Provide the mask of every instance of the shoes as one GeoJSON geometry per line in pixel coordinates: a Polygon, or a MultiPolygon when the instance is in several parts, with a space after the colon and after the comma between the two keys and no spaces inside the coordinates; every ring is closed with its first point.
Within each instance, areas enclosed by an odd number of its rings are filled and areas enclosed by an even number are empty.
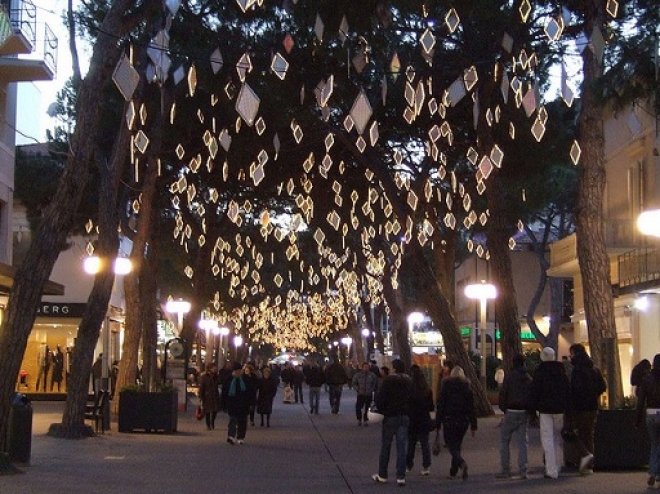
{"type": "Polygon", "coordinates": [[[360,426],[362,425],[362,423],[359,419],[357,425],[360,426]]]}
{"type": "Polygon", "coordinates": [[[377,474],[373,474],[371,478],[376,483],[387,483],[388,479],[385,477],[381,477],[381,476],[377,474]]]}
{"type": "Polygon", "coordinates": [[[396,481],[398,486],[405,486],[406,482],[405,478],[397,478],[397,480],[396,481]]]}
{"type": "Polygon", "coordinates": [[[412,471],[412,467],[406,467],[406,473],[411,473],[412,471]]]}
{"type": "Polygon", "coordinates": [[[255,425],[254,421],[251,421],[250,424],[251,426],[255,426],[255,425]]]}
{"type": "Polygon", "coordinates": [[[498,480],[507,480],[511,479],[511,474],[508,472],[501,472],[497,474],[496,473],[495,478],[498,480]]]}
{"type": "Polygon", "coordinates": [[[232,445],[236,444],[235,443],[235,438],[231,437],[227,437],[227,442],[232,445]]]}
{"type": "Polygon", "coordinates": [[[244,440],[243,439],[239,439],[238,438],[237,443],[240,445],[244,444],[244,440]]]}
{"type": "Polygon", "coordinates": [[[450,475],[447,476],[447,479],[450,480],[454,480],[458,477],[455,475],[450,474],[450,475]]]}
{"type": "Polygon", "coordinates": [[[655,483],[656,481],[655,476],[651,475],[648,480],[647,483],[648,487],[653,488],[655,488],[655,483]]]}
{"type": "Polygon", "coordinates": [[[579,466],[579,473],[583,473],[587,470],[592,468],[593,467],[594,459],[594,455],[592,454],[588,454],[581,458],[579,466]]]}
{"type": "Polygon", "coordinates": [[[368,427],[369,425],[369,421],[367,420],[365,420],[363,424],[365,426],[363,427],[368,427]]]}
{"type": "Polygon", "coordinates": [[[463,481],[467,480],[468,476],[468,466],[466,462],[463,462],[463,464],[461,468],[462,474],[462,479],[463,481]]]}
{"type": "Polygon", "coordinates": [[[525,480],[528,478],[527,475],[528,474],[515,474],[510,477],[510,480],[525,480]]]}
{"type": "Polygon", "coordinates": [[[428,476],[429,474],[430,473],[428,468],[426,469],[422,469],[421,471],[421,475],[424,476],[428,476]]]}
{"type": "Polygon", "coordinates": [[[547,479],[556,479],[559,477],[557,476],[552,476],[546,473],[545,475],[544,473],[544,478],[547,479]]]}

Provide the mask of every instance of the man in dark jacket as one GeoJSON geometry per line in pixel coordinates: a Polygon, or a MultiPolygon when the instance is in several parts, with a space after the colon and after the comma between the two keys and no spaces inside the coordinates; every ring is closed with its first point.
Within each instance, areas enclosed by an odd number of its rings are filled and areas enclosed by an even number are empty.
{"type": "Polygon", "coordinates": [[[306,380],[309,387],[309,400],[310,414],[319,414],[319,410],[320,392],[321,388],[325,382],[325,377],[323,371],[316,361],[309,369],[307,373],[306,380]]]}
{"type": "Polygon", "coordinates": [[[382,386],[376,396],[376,406],[378,411],[384,415],[382,424],[381,445],[378,474],[372,475],[372,480],[377,483],[386,483],[388,478],[388,465],[390,456],[392,440],[396,438],[397,459],[396,466],[396,474],[397,484],[401,486],[405,485],[406,462],[409,419],[409,409],[412,398],[413,387],[411,378],[405,374],[405,364],[400,359],[394,359],[392,363],[393,373],[384,379],[382,386]]]}
{"type": "Polygon", "coordinates": [[[365,426],[369,426],[368,413],[377,385],[377,377],[371,372],[368,362],[364,362],[361,370],[354,375],[350,386],[357,391],[357,398],[355,408],[358,426],[362,426],[363,420],[365,426]]]}
{"type": "Polygon", "coordinates": [[[335,359],[333,363],[328,366],[325,373],[326,381],[329,387],[329,398],[332,414],[338,414],[344,385],[348,382],[348,376],[346,371],[338,359],[335,359]]]}
{"type": "Polygon", "coordinates": [[[525,368],[523,355],[517,353],[513,358],[513,367],[510,372],[506,373],[499,393],[499,407],[505,414],[500,427],[500,451],[501,471],[495,478],[502,479],[527,479],[527,449],[528,441],[527,430],[529,413],[531,406],[531,391],[532,379],[525,368]],[[510,443],[513,436],[516,436],[518,452],[518,474],[512,476],[510,470],[510,443]]]}
{"type": "Polygon", "coordinates": [[[545,478],[559,478],[559,467],[557,459],[557,449],[561,443],[560,438],[560,432],[563,427],[563,418],[570,405],[570,385],[564,366],[555,360],[555,352],[551,347],[545,347],[541,353],[541,363],[537,368],[534,374],[531,391],[531,403],[533,412],[539,411],[540,432],[542,445],[545,457],[545,478]]]}
{"type": "Polygon", "coordinates": [[[588,355],[584,346],[578,343],[573,345],[569,348],[572,367],[570,382],[570,393],[571,403],[570,412],[566,418],[566,428],[574,431],[577,435],[577,445],[580,452],[580,458],[579,470],[581,474],[591,473],[594,460],[594,434],[600,395],[606,391],[606,383],[601,373],[588,355]]]}

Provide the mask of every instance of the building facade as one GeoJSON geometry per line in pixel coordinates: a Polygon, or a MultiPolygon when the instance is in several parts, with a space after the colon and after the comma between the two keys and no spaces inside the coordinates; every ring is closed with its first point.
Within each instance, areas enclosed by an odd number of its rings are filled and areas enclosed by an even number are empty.
{"type": "MultiPolygon", "coordinates": [[[[636,104],[618,112],[610,112],[605,122],[605,163],[607,182],[603,203],[607,250],[609,255],[617,337],[625,395],[631,394],[629,379],[631,368],[644,357],[650,360],[660,351],[660,245],[658,239],[643,236],[636,226],[638,216],[643,210],[660,208],[660,144],[658,122],[652,101],[636,104]]],[[[583,284],[579,269],[576,236],[572,235],[551,245],[551,276],[571,278],[574,282],[573,340],[588,345],[587,327],[584,313],[583,284]]]]}

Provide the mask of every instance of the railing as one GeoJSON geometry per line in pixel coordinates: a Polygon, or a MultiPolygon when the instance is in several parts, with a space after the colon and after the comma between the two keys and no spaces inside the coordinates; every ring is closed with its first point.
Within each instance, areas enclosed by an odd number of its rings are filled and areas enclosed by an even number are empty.
{"type": "Polygon", "coordinates": [[[656,247],[642,247],[625,253],[618,256],[619,278],[619,287],[625,287],[639,285],[648,282],[660,280],[660,250],[656,247]]]}
{"type": "Polygon", "coordinates": [[[46,23],[44,26],[44,34],[43,57],[44,61],[52,71],[55,75],[57,71],[58,40],[56,36],[46,23]]]}
{"type": "Polygon", "coordinates": [[[3,5],[7,11],[13,27],[16,32],[21,34],[34,46],[36,42],[36,16],[37,12],[35,6],[31,0],[1,0],[3,5]]]}

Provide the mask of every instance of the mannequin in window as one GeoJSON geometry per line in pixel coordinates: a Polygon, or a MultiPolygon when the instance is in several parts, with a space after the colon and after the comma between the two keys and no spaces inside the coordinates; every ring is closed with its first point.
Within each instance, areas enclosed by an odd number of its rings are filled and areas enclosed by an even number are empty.
{"type": "Polygon", "coordinates": [[[47,382],[49,370],[52,362],[52,354],[47,344],[42,344],[39,350],[38,357],[38,373],[35,390],[38,392],[43,378],[43,391],[46,392],[47,390],[47,382]]]}
{"type": "Polygon", "coordinates": [[[52,392],[55,385],[57,386],[57,391],[60,392],[61,390],[61,385],[63,377],[64,361],[64,355],[59,345],[58,344],[56,350],[53,354],[53,371],[52,373],[50,390],[52,392]]]}

